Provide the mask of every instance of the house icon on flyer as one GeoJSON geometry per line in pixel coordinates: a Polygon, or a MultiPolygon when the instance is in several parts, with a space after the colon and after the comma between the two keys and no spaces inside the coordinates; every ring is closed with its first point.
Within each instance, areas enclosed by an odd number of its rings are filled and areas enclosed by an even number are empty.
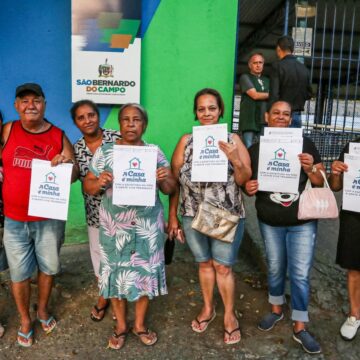
{"type": "Polygon", "coordinates": [[[274,153],[275,159],[278,160],[286,160],[286,151],[282,148],[277,149],[274,153]]]}
{"type": "Polygon", "coordinates": [[[135,157],[130,160],[129,161],[129,169],[133,169],[140,170],[141,168],[141,160],[136,157],[135,157]]]}
{"type": "Polygon", "coordinates": [[[56,177],[55,173],[51,172],[50,172],[46,174],[45,177],[45,183],[49,183],[56,184],[55,179],[56,181],[56,177]]]}
{"type": "Polygon", "coordinates": [[[209,136],[205,139],[206,145],[205,143],[205,147],[214,147],[215,145],[215,139],[214,137],[210,135],[211,136],[209,136]]]}

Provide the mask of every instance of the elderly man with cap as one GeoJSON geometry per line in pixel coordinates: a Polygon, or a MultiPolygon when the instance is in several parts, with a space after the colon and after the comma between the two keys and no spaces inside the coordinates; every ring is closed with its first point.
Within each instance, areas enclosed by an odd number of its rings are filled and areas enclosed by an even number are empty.
{"type": "MultiPolygon", "coordinates": [[[[33,342],[33,334],[32,323],[29,310],[30,302],[30,280],[34,271],[38,268],[37,282],[38,286],[37,318],[46,333],[50,333],[56,326],[56,320],[48,312],[48,304],[53,282],[53,276],[60,271],[59,252],[64,239],[65,221],[42,218],[28,215],[31,172],[31,163],[33,159],[49,160],[53,166],[63,163],[74,163],[74,156],[72,146],[62,130],[53,125],[44,118],[46,105],[44,92],[38,84],[32,83],[27,83],[16,87],[15,108],[21,119],[4,124],[2,136],[4,178],[3,189],[5,222],[4,231],[4,243],[9,265],[12,284],[12,291],[20,317],[20,327],[17,337],[18,344],[25,347],[31,346],[33,342]]],[[[73,180],[77,178],[78,167],[73,165],[73,180]]]]}

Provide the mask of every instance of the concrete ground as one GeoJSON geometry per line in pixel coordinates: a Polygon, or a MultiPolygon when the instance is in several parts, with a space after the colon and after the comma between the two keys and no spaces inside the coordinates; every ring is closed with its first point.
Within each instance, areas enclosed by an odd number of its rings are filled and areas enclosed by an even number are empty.
{"type": "MultiPolygon", "coordinates": [[[[201,299],[196,267],[186,246],[177,243],[173,263],[167,267],[167,274],[169,295],[156,298],[151,303],[148,319],[149,326],[158,332],[159,341],[155,346],[148,348],[140,344],[139,340],[130,334],[122,351],[115,351],[106,348],[108,338],[112,331],[113,323],[110,310],[103,321],[99,323],[92,322],[89,315],[97,295],[97,289],[92,270],[87,244],[79,245],[63,246],[62,253],[63,272],[57,277],[51,300],[51,310],[58,320],[58,326],[52,334],[46,335],[42,332],[39,324],[34,322],[35,342],[31,349],[20,348],[15,342],[18,323],[14,302],[11,297],[7,275],[3,273],[0,289],[0,319],[6,328],[6,333],[0,341],[0,359],[116,359],[267,359],[335,359],[358,360],[360,356],[360,334],[353,342],[344,342],[339,335],[339,328],[344,320],[347,309],[347,301],[345,273],[334,265],[337,231],[337,221],[324,221],[319,224],[319,236],[315,263],[311,278],[312,287],[310,313],[311,321],[309,328],[321,344],[323,351],[321,355],[313,356],[305,354],[299,345],[291,339],[291,322],[289,318],[289,308],[285,311],[286,317],[270,333],[263,333],[256,328],[256,324],[263,314],[268,311],[265,268],[261,251],[262,247],[251,199],[247,199],[248,216],[246,226],[247,233],[242,246],[238,263],[234,268],[236,275],[236,311],[239,317],[243,340],[238,345],[226,346],[223,342],[223,327],[222,323],[223,307],[216,291],[216,304],[217,317],[205,333],[197,334],[192,331],[189,325],[201,307],[201,299]]],[[[36,286],[32,285],[34,295],[31,302],[32,316],[36,318],[36,286]]],[[[133,318],[132,306],[130,306],[129,319],[130,326],[133,318]]]]}

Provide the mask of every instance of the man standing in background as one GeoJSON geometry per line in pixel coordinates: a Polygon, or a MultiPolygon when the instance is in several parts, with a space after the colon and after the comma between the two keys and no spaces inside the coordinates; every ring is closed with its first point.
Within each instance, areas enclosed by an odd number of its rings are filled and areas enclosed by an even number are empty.
{"type": "Polygon", "coordinates": [[[264,125],[264,116],[266,109],[266,101],[269,96],[269,79],[262,75],[264,64],[264,59],[263,55],[259,53],[256,53],[251,55],[248,61],[248,65],[250,72],[241,76],[240,81],[241,102],[240,107],[240,117],[239,130],[241,130],[243,142],[248,149],[254,141],[254,137],[259,135],[264,125]]]}
{"type": "Polygon", "coordinates": [[[294,55],[292,55],[294,48],[294,40],[289,36],[283,36],[278,39],[276,49],[276,53],[279,60],[274,63],[272,69],[270,76],[270,91],[268,108],[275,102],[281,100],[290,103],[292,110],[292,127],[301,128],[301,113],[304,109],[305,101],[310,99],[312,95],[309,72],[305,65],[298,61],[294,55]]]}

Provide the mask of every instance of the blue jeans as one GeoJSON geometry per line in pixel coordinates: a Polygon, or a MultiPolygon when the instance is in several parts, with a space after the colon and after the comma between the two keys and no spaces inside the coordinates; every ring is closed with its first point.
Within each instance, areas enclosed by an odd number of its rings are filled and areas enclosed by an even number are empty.
{"type": "Polygon", "coordinates": [[[317,221],[312,221],[301,225],[278,227],[268,225],[259,221],[260,228],[265,244],[268,272],[269,302],[273,305],[281,305],[285,303],[285,285],[287,269],[289,274],[291,294],[292,320],[297,321],[305,322],[309,321],[308,314],[308,308],[310,288],[309,275],[312,264],[316,239],[317,221]]]}
{"type": "Polygon", "coordinates": [[[226,266],[230,266],[234,265],[237,259],[239,248],[243,237],[245,220],[241,218],[237,227],[233,243],[227,243],[207,236],[201,233],[196,230],[192,229],[191,224],[193,220],[193,217],[183,216],[182,221],[184,231],[187,242],[196,262],[205,262],[212,259],[221,264],[226,266]]]}

